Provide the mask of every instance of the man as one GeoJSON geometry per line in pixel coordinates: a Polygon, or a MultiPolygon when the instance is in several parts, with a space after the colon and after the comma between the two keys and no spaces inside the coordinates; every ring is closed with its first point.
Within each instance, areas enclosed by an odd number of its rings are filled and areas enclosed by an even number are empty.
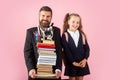
{"type": "MultiPolygon", "coordinates": [[[[43,33],[45,34],[45,30],[46,32],[47,28],[51,27],[50,25],[52,17],[52,12],[51,8],[47,6],[44,6],[40,9],[39,14],[39,25],[38,27],[34,27],[27,30],[26,40],[25,43],[24,50],[24,54],[26,65],[26,66],[28,70],[29,79],[27,80],[39,80],[41,79],[37,79],[35,78],[36,70],[37,70],[36,67],[37,62],[39,54],[37,52],[37,48],[36,45],[38,40],[39,42],[39,38],[36,39],[36,33],[40,33],[39,34],[43,36],[40,36],[44,39],[46,38],[45,35],[42,35],[43,33]]],[[[53,73],[55,73],[56,77],[56,78],[60,80],[62,64],[62,53],[61,55],[62,51],[61,40],[60,33],[60,29],[54,26],[52,26],[53,30],[53,39],[55,43],[56,54],[57,58],[56,61],[56,65],[52,67],[53,69],[53,73]]]]}

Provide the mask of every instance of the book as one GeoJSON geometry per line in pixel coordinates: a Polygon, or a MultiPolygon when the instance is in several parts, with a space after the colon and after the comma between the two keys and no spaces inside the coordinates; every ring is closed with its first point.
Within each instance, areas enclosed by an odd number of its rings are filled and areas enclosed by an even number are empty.
{"type": "Polygon", "coordinates": [[[42,78],[47,79],[56,79],[56,75],[54,74],[36,74],[35,77],[37,78],[39,78],[44,79],[42,78]]]}
{"type": "Polygon", "coordinates": [[[55,51],[43,50],[37,50],[38,52],[38,54],[55,54],[55,51]]]}
{"type": "Polygon", "coordinates": [[[38,74],[44,75],[43,74],[45,75],[52,74],[54,73],[51,71],[37,71],[37,75],[38,74]]]}
{"type": "Polygon", "coordinates": [[[41,67],[48,68],[52,68],[52,65],[45,65],[37,64],[37,68],[41,67]]]}
{"type": "Polygon", "coordinates": [[[43,40],[43,43],[48,44],[54,44],[56,43],[52,40],[43,40]]]}
{"type": "Polygon", "coordinates": [[[48,69],[44,68],[38,68],[37,71],[40,72],[52,72],[52,68],[46,68],[48,69]]]}
{"type": "Polygon", "coordinates": [[[42,60],[38,61],[37,65],[38,64],[42,64],[51,65],[56,65],[56,62],[50,61],[52,62],[48,61],[40,61],[42,60]]]}
{"type": "Polygon", "coordinates": [[[38,48],[38,50],[44,50],[51,51],[55,51],[57,49],[51,48],[38,48]]]}
{"type": "Polygon", "coordinates": [[[53,44],[41,43],[37,43],[37,48],[55,48],[55,45],[53,44]]]}

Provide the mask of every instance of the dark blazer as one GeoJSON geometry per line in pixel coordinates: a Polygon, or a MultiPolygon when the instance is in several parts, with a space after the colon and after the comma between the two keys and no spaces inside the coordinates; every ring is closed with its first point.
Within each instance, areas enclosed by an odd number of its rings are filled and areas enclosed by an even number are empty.
{"type": "Polygon", "coordinates": [[[65,34],[62,35],[62,42],[64,50],[64,54],[67,61],[67,64],[72,64],[75,60],[75,62],[79,62],[85,58],[88,59],[90,50],[89,46],[87,42],[87,41],[86,39],[84,46],[82,40],[82,36],[80,32],[80,37],[78,42],[78,46],[76,47],[74,42],[70,34],[67,32],[68,34],[68,43],[66,40],[65,34]]]}
{"type": "Polygon", "coordinates": [[[86,64],[84,68],[73,66],[73,64],[71,63],[75,62],[79,62],[84,59],[86,59],[84,58],[88,59],[90,50],[89,46],[86,39],[85,44],[83,44],[81,32],[80,35],[78,43],[78,46],[76,47],[73,39],[69,33],[70,32],[66,32],[68,33],[68,41],[66,41],[66,37],[64,33],[62,36],[62,40],[64,53],[65,68],[65,70],[64,75],[69,76],[82,76],[90,74],[90,72],[89,67],[87,63],[86,64]]]}
{"type": "MultiPolygon", "coordinates": [[[[27,33],[24,47],[24,55],[26,66],[28,70],[28,72],[32,69],[36,69],[36,67],[38,56],[36,45],[35,37],[34,32],[37,31],[37,27],[32,27],[34,28],[27,29],[27,33]]],[[[62,49],[61,42],[60,29],[56,27],[53,27],[53,35],[54,33],[53,38],[54,42],[55,40],[55,45],[57,57],[56,64],[57,65],[53,66],[53,72],[55,72],[55,69],[60,69],[61,71],[62,65],[62,49]]],[[[30,79],[30,78],[29,76],[29,80],[32,80],[34,79],[30,79]]]]}

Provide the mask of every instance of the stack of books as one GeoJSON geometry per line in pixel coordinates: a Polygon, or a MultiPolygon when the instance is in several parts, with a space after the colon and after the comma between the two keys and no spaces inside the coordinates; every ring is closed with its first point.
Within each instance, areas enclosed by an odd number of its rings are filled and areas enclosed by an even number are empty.
{"type": "Polygon", "coordinates": [[[55,74],[53,74],[53,70],[52,67],[54,65],[56,65],[56,56],[55,49],[56,51],[55,46],[55,44],[53,40],[43,40],[43,42],[42,43],[38,42],[37,45],[38,50],[37,50],[39,55],[37,63],[37,75],[41,76],[42,78],[43,76],[46,77],[55,76],[55,74]]]}

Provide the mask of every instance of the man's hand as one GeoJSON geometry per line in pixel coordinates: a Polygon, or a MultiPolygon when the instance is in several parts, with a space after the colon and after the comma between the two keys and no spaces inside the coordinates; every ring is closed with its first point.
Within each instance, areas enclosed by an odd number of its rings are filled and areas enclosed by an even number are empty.
{"type": "Polygon", "coordinates": [[[60,78],[61,74],[61,71],[56,70],[55,72],[56,78],[60,78]]]}
{"type": "Polygon", "coordinates": [[[32,69],[29,71],[29,75],[31,78],[35,78],[36,71],[34,70],[36,69],[32,69]]]}

